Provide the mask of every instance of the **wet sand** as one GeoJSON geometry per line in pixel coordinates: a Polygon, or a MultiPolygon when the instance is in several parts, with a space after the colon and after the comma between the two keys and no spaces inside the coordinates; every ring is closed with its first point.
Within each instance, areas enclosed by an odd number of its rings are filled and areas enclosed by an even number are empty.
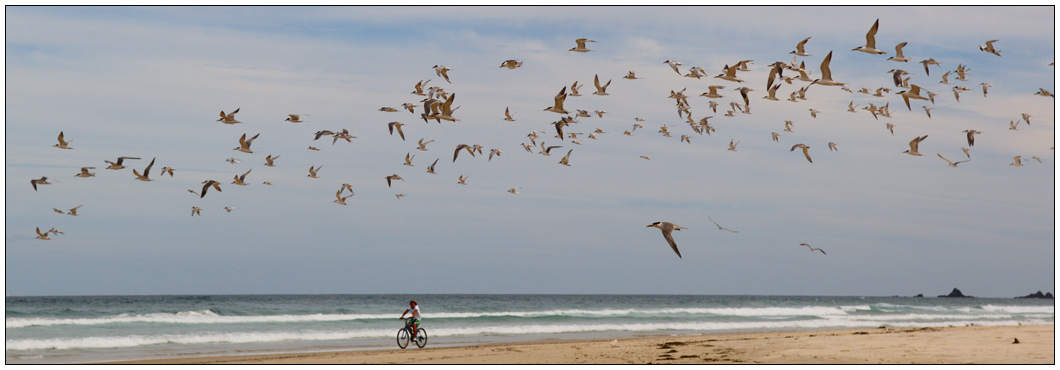
{"type": "Polygon", "coordinates": [[[432,348],[429,343],[425,348],[381,350],[164,359],[120,362],[140,364],[650,364],[670,363],[691,364],[724,363],[761,364],[1054,364],[1054,324],[1044,325],[948,327],[944,328],[850,329],[846,330],[736,333],[624,338],[600,340],[543,341],[478,345],[461,347],[432,348]]]}

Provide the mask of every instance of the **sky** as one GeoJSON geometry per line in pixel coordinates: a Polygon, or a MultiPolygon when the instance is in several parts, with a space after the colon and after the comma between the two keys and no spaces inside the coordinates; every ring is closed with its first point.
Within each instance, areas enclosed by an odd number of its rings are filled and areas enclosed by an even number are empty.
{"type": "Polygon", "coordinates": [[[1055,7],[406,7],[6,7],[5,292],[9,295],[436,293],[534,294],[694,294],[936,296],[958,287],[966,296],[1011,297],[1055,289],[1055,99],[1032,94],[1042,88],[1054,92],[1055,7]],[[849,88],[781,82],[774,101],[764,99],[770,64],[797,59],[815,80],[829,52],[832,77],[849,88]],[[456,122],[421,120],[422,97],[410,93],[419,80],[453,94],[456,122]],[[568,112],[606,110],[605,116],[579,117],[565,131],[581,133],[577,139],[555,137],[553,97],[576,81],[585,87],[563,104],[568,112]],[[910,83],[937,94],[935,101],[913,100],[908,110],[888,70],[909,71],[910,83]],[[684,89],[694,121],[707,116],[715,131],[706,136],[694,132],[668,95],[684,89]],[[687,228],[673,233],[682,257],[678,258],[651,222],[668,221],[687,228]],[[879,55],[854,51],[877,18],[879,55]],[[750,114],[724,115],[742,87],[749,87],[750,114]],[[736,83],[712,77],[740,60],[754,60],[736,83]],[[501,150],[503,154],[450,157],[460,143],[501,150]],[[546,156],[522,148],[536,130],[539,144],[562,146],[546,156]],[[316,131],[346,129],[356,137],[350,141],[313,138],[316,131]],[[943,74],[967,66],[967,81],[940,82],[943,74]],[[355,191],[345,206],[332,202],[344,182],[355,191]],[[592,95],[594,75],[611,83],[605,96],[592,95]],[[105,168],[119,156],[140,157],[119,171],[105,168]],[[234,151],[242,134],[256,136],[249,153],[234,151]],[[220,181],[222,190],[190,195],[209,179],[220,181]],[[926,135],[918,156],[903,154],[912,139],[926,135]],[[868,105],[889,105],[891,117],[872,117],[868,105]],[[910,62],[887,61],[900,41],[910,62]],[[238,109],[237,124],[218,123],[219,113],[238,109]],[[50,240],[35,240],[36,228],[62,230],[50,240]],[[722,98],[700,97],[709,85],[721,85],[722,98]],[[571,52],[577,38],[589,38],[588,53],[571,52]],[[966,130],[981,130],[966,158],[966,130]],[[404,140],[388,131],[388,122],[403,122],[404,140]],[[806,100],[787,101],[789,94],[807,85],[806,100]],[[707,78],[682,77],[693,66],[705,69],[707,78]],[[134,179],[154,159],[149,183],[134,179]],[[994,38],[1000,57],[978,49],[994,38]],[[54,183],[34,190],[29,181],[44,176],[54,183]],[[789,54],[807,36],[805,58],[789,54]],[[54,148],[61,131],[74,150],[54,148]],[[524,63],[517,70],[497,67],[510,58],[524,63]],[[93,166],[94,178],[73,177],[84,166],[93,166]],[[434,65],[448,66],[449,83],[435,73],[434,65]],[[378,110],[416,104],[415,113],[378,110]],[[791,146],[808,144],[812,163],[791,146]],[[856,92],[888,87],[882,98],[856,92]],[[230,183],[249,169],[245,187],[230,183]],[[966,162],[952,168],[936,155],[966,162]],[[320,165],[319,178],[308,178],[308,167],[320,165]],[[927,74],[919,60],[938,59],[927,74]],[[302,114],[302,123],[284,122],[288,114],[302,114]],[[388,187],[385,177],[394,173],[404,178],[388,187]],[[274,167],[264,167],[266,155],[279,156],[274,167]],[[420,138],[432,141],[424,152],[416,149],[420,138]],[[56,213],[80,205],[77,216],[56,213]],[[954,85],[971,89],[954,98],[954,85]],[[570,150],[570,167],[557,163],[570,150]],[[677,74],[664,60],[681,62],[677,74]],[[506,107],[516,121],[503,121],[506,107]],[[436,158],[435,175],[425,172],[436,158]],[[640,79],[621,78],[633,70],[640,79]],[[1023,167],[1010,166],[1021,155],[1023,167]]]}

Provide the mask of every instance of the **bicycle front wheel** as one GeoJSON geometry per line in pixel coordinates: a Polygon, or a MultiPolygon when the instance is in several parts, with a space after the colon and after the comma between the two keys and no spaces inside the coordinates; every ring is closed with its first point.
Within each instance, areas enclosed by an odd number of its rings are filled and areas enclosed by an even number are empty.
{"type": "Polygon", "coordinates": [[[423,348],[426,345],[427,341],[427,333],[425,329],[421,328],[419,328],[417,332],[417,336],[414,340],[416,344],[419,348],[423,348]]]}
{"type": "Polygon", "coordinates": [[[409,340],[408,331],[404,329],[400,329],[397,334],[396,338],[398,346],[402,349],[406,348],[409,342],[409,340]]]}

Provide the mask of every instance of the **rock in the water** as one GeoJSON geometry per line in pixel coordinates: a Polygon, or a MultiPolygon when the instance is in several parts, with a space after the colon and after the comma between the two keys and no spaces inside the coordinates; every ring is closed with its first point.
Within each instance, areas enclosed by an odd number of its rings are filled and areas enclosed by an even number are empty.
{"type": "Polygon", "coordinates": [[[1033,293],[1026,296],[1014,297],[1017,298],[1026,298],[1047,299],[1052,299],[1054,298],[1051,292],[1049,293],[1044,293],[1040,291],[1035,292],[1037,293],[1033,293]]]}
{"type": "Polygon", "coordinates": [[[944,298],[974,298],[971,296],[967,296],[962,294],[962,293],[959,289],[955,288],[947,295],[940,295],[937,297],[944,298]]]}

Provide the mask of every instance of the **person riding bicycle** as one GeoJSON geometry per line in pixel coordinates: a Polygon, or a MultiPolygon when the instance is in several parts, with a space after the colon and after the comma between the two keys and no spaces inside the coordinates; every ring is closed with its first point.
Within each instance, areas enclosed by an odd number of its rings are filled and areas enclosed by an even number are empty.
{"type": "Polygon", "coordinates": [[[410,309],[406,309],[400,318],[404,319],[405,315],[410,313],[411,310],[412,315],[410,320],[411,330],[412,330],[411,335],[414,339],[417,332],[417,329],[420,322],[420,309],[417,302],[415,300],[411,300],[409,304],[410,309]]]}

